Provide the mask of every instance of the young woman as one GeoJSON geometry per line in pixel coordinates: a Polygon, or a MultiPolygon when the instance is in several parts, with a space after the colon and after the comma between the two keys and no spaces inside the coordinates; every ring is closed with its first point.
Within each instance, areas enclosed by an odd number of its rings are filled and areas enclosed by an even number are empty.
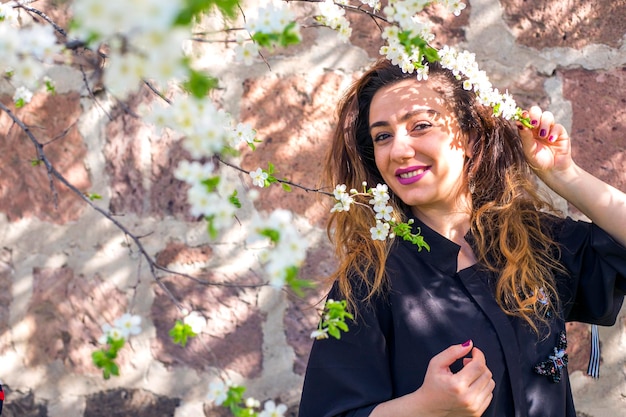
{"type": "Polygon", "coordinates": [[[527,113],[534,128],[519,127],[493,115],[493,109],[479,105],[473,92],[464,90],[461,82],[448,71],[432,63],[428,81],[420,81],[386,61],[380,61],[352,86],[340,104],[338,124],[328,158],[328,182],[361,190],[363,180],[370,186],[387,183],[397,221],[413,220],[413,232],[421,234],[431,250],[419,250],[413,243],[397,238],[389,242],[373,241],[369,233],[374,219],[369,207],[354,204],[348,212],[333,213],[328,229],[341,260],[328,298],[347,299],[356,317],[339,339],[316,340],[311,353],[302,394],[299,417],[354,416],[424,417],[428,416],[553,417],[575,417],[567,369],[565,322],[572,320],[612,326],[621,307],[626,289],[626,195],[582,170],[572,161],[568,133],[550,114],[534,106],[527,113]],[[556,217],[551,206],[540,197],[532,173],[589,217],[593,224],[556,217]]]}

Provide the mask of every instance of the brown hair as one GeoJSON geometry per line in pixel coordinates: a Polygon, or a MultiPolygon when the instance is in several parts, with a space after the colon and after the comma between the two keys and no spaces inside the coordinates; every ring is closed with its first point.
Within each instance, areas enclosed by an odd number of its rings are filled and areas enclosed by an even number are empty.
{"type": "MultiPolygon", "coordinates": [[[[558,303],[554,286],[553,270],[563,270],[555,256],[556,246],[552,238],[541,226],[542,211],[556,211],[539,196],[531,170],[525,160],[518,131],[509,121],[493,116],[493,110],[477,103],[475,93],[464,89],[462,83],[449,71],[435,63],[430,65],[429,83],[444,99],[455,115],[463,132],[471,138],[472,156],[465,161],[465,182],[473,181],[472,208],[470,222],[479,264],[500,274],[496,286],[496,299],[503,310],[509,314],[522,317],[538,333],[537,323],[545,323],[544,304],[537,302],[543,292],[554,297],[546,300],[550,304],[558,303]]],[[[326,184],[346,184],[348,189],[361,189],[364,181],[370,186],[385,182],[375,164],[373,143],[369,131],[369,106],[376,92],[383,87],[416,75],[403,73],[399,67],[381,59],[350,87],[338,105],[338,120],[327,159],[326,184]]],[[[328,233],[335,246],[340,263],[332,278],[337,280],[341,292],[354,310],[353,286],[366,284],[369,298],[384,289],[386,282],[385,265],[390,243],[371,240],[369,229],[372,225],[372,211],[365,205],[353,205],[348,213],[333,213],[328,224],[328,233]]],[[[396,216],[402,216],[409,208],[390,191],[391,200],[396,216]]]]}

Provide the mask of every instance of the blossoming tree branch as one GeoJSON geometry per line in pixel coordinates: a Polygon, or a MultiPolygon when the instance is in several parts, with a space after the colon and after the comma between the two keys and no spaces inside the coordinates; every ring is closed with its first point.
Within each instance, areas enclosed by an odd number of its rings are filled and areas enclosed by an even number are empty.
{"type": "MultiPolygon", "coordinates": [[[[146,123],[179,136],[191,158],[173,168],[175,178],[188,184],[187,199],[192,215],[204,219],[209,237],[216,239],[234,225],[242,200],[252,200],[267,187],[281,186],[287,192],[295,187],[329,196],[333,212],[349,212],[352,204],[364,204],[372,209],[371,237],[380,241],[396,237],[412,241],[419,250],[430,248],[420,235],[412,233],[410,225],[399,221],[388,202],[389,196],[386,184],[364,184],[362,190],[348,190],[344,184],[333,184],[324,189],[313,189],[281,178],[271,161],[249,172],[237,165],[237,156],[244,146],[254,150],[260,142],[254,126],[235,120],[214,97],[211,91],[221,84],[215,75],[202,70],[189,50],[189,44],[195,42],[222,42],[230,45],[232,62],[245,65],[267,61],[263,53],[300,43],[302,27],[324,26],[335,30],[344,41],[348,42],[352,31],[345,11],[365,13],[377,22],[384,44],[379,53],[419,80],[428,78],[428,63],[436,61],[466,80],[463,88],[475,90],[482,104],[493,107],[494,115],[524,121],[512,97],[493,88],[484,71],[479,70],[473,54],[446,46],[438,50],[432,47],[434,39],[428,20],[421,17],[424,8],[438,2],[457,17],[466,6],[458,0],[390,0],[384,8],[379,0],[305,0],[315,5],[311,16],[298,16],[287,1],[269,0],[258,6],[250,7],[235,0],[152,0],[122,1],[80,0],[73,3],[70,10],[72,18],[68,28],[63,28],[36,7],[36,1],[23,0],[0,3],[0,73],[13,87],[13,108],[1,103],[0,107],[30,138],[37,153],[31,164],[47,170],[51,191],[56,197],[55,184],[60,181],[133,240],[148,263],[157,282],[159,273],[176,274],[158,264],[142,246],[140,238],[97,204],[99,196],[94,190],[79,190],[57,171],[45,152],[45,144],[51,138],[38,138],[20,118],[20,110],[27,107],[37,91],[55,95],[55,83],[45,74],[52,65],[75,65],[75,55],[84,50],[95,51],[97,58],[90,70],[102,75],[102,82],[106,92],[121,102],[141,88],[149,88],[157,98],[137,116],[146,123]],[[218,164],[247,173],[252,190],[242,195],[236,185],[217,173],[218,164]],[[208,16],[218,16],[226,23],[220,33],[195,33],[196,24],[208,16]]],[[[265,270],[266,284],[279,289],[287,287],[298,293],[310,283],[298,275],[308,247],[293,225],[291,211],[276,210],[266,215],[255,217],[246,232],[245,246],[261,248],[259,260],[265,270]]],[[[141,317],[126,313],[112,323],[102,323],[101,348],[93,353],[93,362],[102,372],[104,379],[120,374],[116,356],[129,338],[141,332],[141,317]]],[[[208,396],[215,404],[228,407],[235,416],[281,416],[286,410],[285,405],[244,397],[245,388],[231,384],[224,378],[209,385],[208,396]]],[[[340,337],[352,315],[346,311],[346,301],[328,300],[312,338],[340,337]]],[[[164,287],[180,311],[181,319],[172,324],[170,335],[173,342],[184,346],[208,324],[199,312],[190,311],[164,287]]],[[[80,66],[86,87],[95,101],[85,69],[83,62],[80,66]]],[[[207,285],[220,285],[183,274],[188,278],[207,285]]]]}

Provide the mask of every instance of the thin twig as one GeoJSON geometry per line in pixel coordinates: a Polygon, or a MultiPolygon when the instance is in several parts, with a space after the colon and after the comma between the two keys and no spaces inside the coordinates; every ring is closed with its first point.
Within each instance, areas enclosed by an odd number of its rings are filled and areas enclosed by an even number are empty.
{"type": "Polygon", "coordinates": [[[237,40],[232,39],[218,40],[213,40],[195,37],[190,39],[192,41],[202,43],[237,43],[237,40]]]}
{"type": "Polygon", "coordinates": [[[164,94],[159,91],[149,82],[145,80],[144,81],[144,85],[145,85],[156,95],[167,103],[167,104],[172,105],[172,101],[165,96],[164,94]]]}
{"type": "Polygon", "coordinates": [[[369,16],[373,19],[377,19],[386,23],[390,23],[386,18],[374,12],[369,11],[362,8],[362,6],[355,6],[340,4],[337,5],[347,10],[355,12],[362,13],[363,13],[369,16]]]}
{"type": "Polygon", "coordinates": [[[37,152],[37,160],[44,164],[51,179],[55,178],[63,184],[82,200],[90,207],[111,222],[121,231],[132,240],[138,249],[142,256],[147,262],[152,276],[159,285],[170,297],[177,306],[181,304],[162,281],[158,271],[186,278],[200,284],[210,286],[255,288],[264,286],[268,284],[238,284],[222,282],[212,282],[200,279],[193,276],[175,271],[158,264],[147,251],[138,236],[134,234],[126,227],[105,210],[93,203],[89,197],[70,182],[54,167],[47,157],[44,151],[44,147],[34,135],[26,124],[19,118],[6,106],[0,102],[0,110],[4,111],[25,133],[33,144],[37,152]]]}
{"type": "MultiPolygon", "coordinates": [[[[54,184],[54,171],[53,167],[48,165],[43,152],[43,147],[40,143],[35,140],[34,142],[37,154],[37,158],[35,161],[39,162],[43,162],[46,166],[50,189],[53,195],[54,207],[58,210],[58,194],[56,188],[54,184]]],[[[7,107],[0,101],[0,109],[6,112],[16,125],[20,127],[32,141],[35,138],[29,127],[24,123],[7,107]]]]}
{"type": "Polygon", "coordinates": [[[64,138],[68,134],[71,129],[77,125],[77,121],[75,121],[62,132],[58,135],[47,142],[41,144],[44,147],[60,139],[64,138]]]}
{"type": "Polygon", "coordinates": [[[67,39],[67,34],[63,28],[62,28],[43,12],[37,9],[25,5],[23,1],[17,1],[17,7],[25,10],[28,12],[33,13],[39,16],[47,22],[60,34],[67,39]]]}
{"type": "MultiPolygon", "coordinates": [[[[192,31],[192,36],[204,36],[230,32],[234,31],[238,31],[245,30],[245,28],[243,27],[237,27],[235,28],[226,28],[214,31],[193,32],[192,31]]],[[[244,24],[245,22],[245,15],[244,17],[244,24]]]]}
{"type": "Polygon", "coordinates": [[[95,95],[92,90],[87,79],[86,71],[85,71],[83,66],[82,63],[79,67],[82,74],[83,82],[89,94],[92,99],[101,109],[105,114],[109,120],[109,121],[113,121],[113,118],[110,113],[106,110],[95,96],[95,95]]]}
{"type": "MultiPolygon", "coordinates": [[[[259,56],[264,62],[270,72],[272,71],[271,67],[269,62],[260,50],[259,49],[257,53],[259,56]]],[[[246,23],[247,25],[247,19],[244,11],[240,3],[237,3],[237,6],[242,16],[244,23],[244,27],[246,23]]],[[[246,28],[246,32],[247,32],[250,39],[252,39],[252,35],[246,28]]]]}
{"type": "MultiPolygon", "coordinates": [[[[333,197],[332,193],[325,191],[319,188],[315,189],[316,188],[310,188],[293,182],[288,180],[276,178],[277,182],[284,184],[290,185],[290,186],[304,190],[306,192],[313,192],[333,197]]],[[[224,160],[220,157],[216,155],[216,159],[221,163],[229,167],[249,175],[251,171],[248,171],[236,165],[224,160]]]]}

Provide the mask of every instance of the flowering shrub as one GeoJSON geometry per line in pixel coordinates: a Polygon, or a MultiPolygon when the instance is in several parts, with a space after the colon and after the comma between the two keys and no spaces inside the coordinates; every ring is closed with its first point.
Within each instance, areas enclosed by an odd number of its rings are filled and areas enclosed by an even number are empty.
{"type": "Polygon", "coordinates": [[[101,327],[103,333],[98,342],[105,347],[92,353],[92,358],[96,367],[102,369],[103,379],[108,379],[112,376],[119,376],[119,367],[115,361],[117,359],[118,353],[124,346],[131,335],[138,335],[141,331],[141,317],[127,313],[114,321],[113,325],[106,323],[101,327]]]}
{"type": "Polygon", "coordinates": [[[351,189],[348,193],[346,184],[340,184],[336,186],[333,194],[336,202],[330,212],[348,212],[352,204],[365,204],[357,201],[357,199],[366,199],[372,207],[374,225],[370,228],[371,238],[374,240],[379,240],[383,241],[392,238],[399,237],[416,245],[419,252],[423,249],[430,251],[430,247],[420,234],[420,230],[418,228],[417,233],[413,233],[411,228],[412,220],[406,223],[396,221],[393,217],[393,207],[387,204],[390,198],[387,184],[379,184],[374,188],[367,189],[367,183],[363,182],[364,192],[359,192],[355,189],[351,189]]]}
{"type": "Polygon", "coordinates": [[[287,410],[287,406],[283,404],[277,404],[272,400],[266,401],[262,410],[260,410],[261,405],[259,401],[251,397],[244,398],[245,387],[235,385],[229,380],[224,381],[223,380],[214,381],[209,384],[209,392],[207,396],[208,400],[216,405],[228,408],[235,417],[283,417],[287,410]]]}
{"type": "MultiPolygon", "coordinates": [[[[107,0],[75,0],[71,6],[72,20],[67,32],[31,6],[29,1],[0,3],[0,73],[14,88],[13,100],[16,108],[27,106],[37,91],[55,92],[54,83],[44,75],[52,63],[72,65],[72,52],[87,47],[106,59],[102,71],[104,89],[119,100],[125,100],[143,84],[160,98],[138,116],[158,130],[171,132],[179,138],[192,159],[182,161],[174,170],[174,177],[188,184],[187,198],[192,215],[205,220],[209,236],[214,239],[233,225],[243,200],[252,200],[258,191],[278,183],[287,192],[295,185],[276,176],[274,165],[269,160],[266,167],[247,172],[252,187],[242,195],[235,185],[219,174],[218,165],[234,166],[226,159],[237,154],[242,145],[254,150],[259,141],[254,127],[236,120],[211,98],[210,92],[220,84],[213,75],[200,70],[189,48],[195,26],[205,15],[219,15],[230,25],[224,32],[233,35],[225,42],[232,44],[232,59],[247,66],[264,59],[262,52],[297,44],[302,39],[300,23],[288,2],[270,1],[254,10],[242,9],[236,0],[107,0]],[[19,11],[40,14],[42,23],[22,24],[19,11]],[[235,26],[238,15],[243,16],[243,26],[235,26]]],[[[428,4],[439,3],[458,16],[466,6],[461,1],[391,0],[384,9],[379,0],[323,0],[315,3],[314,19],[317,23],[337,31],[342,40],[348,41],[352,31],[345,10],[367,13],[381,23],[381,35],[385,42],[380,52],[407,73],[414,73],[418,80],[428,79],[428,62],[439,61],[459,78],[465,77],[464,88],[474,90],[483,104],[493,107],[495,116],[521,120],[521,112],[510,95],[493,88],[485,73],[479,69],[473,54],[446,46],[439,50],[432,47],[434,38],[428,21],[420,19],[420,14],[428,4]]],[[[291,213],[283,209],[264,215],[256,215],[246,225],[246,247],[257,252],[259,262],[265,270],[266,284],[278,289],[287,287],[300,294],[310,283],[297,276],[306,256],[307,241],[300,236],[291,213]]],[[[340,183],[331,192],[316,190],[335,199],[331,211],[348,215],[353,204],[364,204],[372,209],[371,239],[378,240],[400,238],[410,241],[420,250],[431,248],[411,223],[398,222],[390,205],[387,185],[363,185],[363,191],[349,190],[340,183]]],[[[126,314],[113,322],[102,326],[101,349],[94,351],[91,359],[107,379],[120,373],[115,359],[130,337],[140,333],[141,317],[126,314]]],[[[284,415],[287,406],[268,400],[262,406],[258,400],[243,397],[246,388],[225,381],[210,383],[208,398],[216,404],[227,407],[236,416],[276,417],[284,415]]],[[[352,315],[346,311],[346,301],[327,300],[318,327],[310,336],[316,338],[340,337],[352,315]]],[[[176,321],[169,334],[174,343],[184,346],[205,328],[207,321],[200,313],[181,310],[181,319],[176,321]]],[[[43,152],[32,165],[45,164],[53,175],[57,175],[43,152]]],[[[28,128],[1,102],[0,107],[26,132],[28,128]]],[[[93,203],[100,195],[76,192],[98,211],[93,203]]],[[[149,259],[152,270],[166,270],[149,259]]],[[[147,258],[139,239],[133,240],[147,258]]],[[[211,34],[207,34],[201,41],[211,41],[211,34]]],[[[43,148],[30,132],[30,139],[43,148]]],[[[119,222],[108,216],[120,228],[119,222]]]]}

